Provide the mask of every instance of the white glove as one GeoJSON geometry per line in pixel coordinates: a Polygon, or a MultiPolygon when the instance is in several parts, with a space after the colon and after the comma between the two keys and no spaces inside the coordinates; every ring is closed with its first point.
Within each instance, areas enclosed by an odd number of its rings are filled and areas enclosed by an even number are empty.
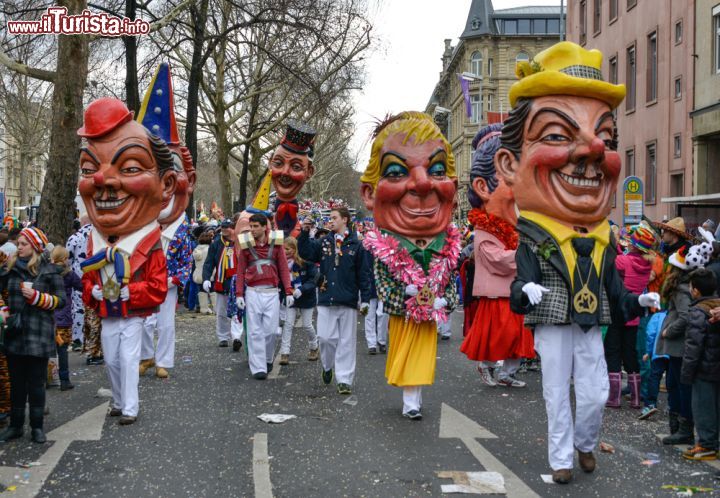
{"type": "Polygon", "coordinates": [[[123,286],[120,291],[120,297],[122,301],[127,301],[130,299],[130,295],[129,288],[128,286],[123,286]]]}
{"type": "Polygon", "coordinates": [[[286,299],[285,303],[287,308],[289,308],[293,306],[294,302],[295,301],[293,296],[292,295],[288,295],[287,297],[286,295],[286,299]]]}
{"type": "Polygon", "coordinates": [[[419,291],[418,290],[417,286],[413,284],[410,284],[406,286],[405,290],[405,294],[412,297],[417,295],[419,291]]]}
{"type": "Polygon", "coordinates": [[[660,308],[661,304],[660,303],[660,297],[658,293],[654,292],[642,294],[638,296],[638,301],[641,307],[645,307],[660,308]]]}
{"type": "Polygon", "coordinates": [[[104,298],[101,286],[97,285],[94,285],[92,289],[91,294],[94,299],[98,301],[102,301],[104,298]]]}
{"type": "Polygon", "coordinates": [[[533,282],[527,282],[522,288],[522,292],[524,292],[528,297],[530,304],[534,306],[540,303],[542,299],[543,294],[549,292],[549,289],[542,286],[533,282]]]}
{"type": "Polygon", "coordinates": [[[447,305],[447,301],[445,298],[441,297],[439,298],[435,298],[433,305],[434,310],[438,310],[446,307],[447,305]]]}
{"type": "Polygon", "coordinates": [[[698,231],[699,233],[704,240],[712,245],[713,242],[715,242],[715,238],[713,234],[709,231],[706,230],[699,226],[698,231]]]}
{"type": "Polygon", "coordinates": [[[171,289],[176,286],[175,285],[172,277],[168,277],[168,281],[167,286],[168,284],[168,289],[171,289]]]}
{"type": "Polygon", "coordinates": [[[369,309],[369,304],[367,303],[361,303],[359,310],[362,315],[366,315],[368,313],[369,309]]]}
{"type": "Polygon", "coordinates": [[[206,281],[203,282],[202,286],[203,290],[207,293],[209,293],[211,289],[211,282],[206,280],[206,281]]]}
{"type": "MultiPolygon", "coordinates": [[[[246,305],[243,297],[237,297],[236,299],[236,303],[239,310],[244,310],[246,305]]],[[[208,283],[210,282],[205,282],[208,283]]]]}
{"type": "Polygon", "coordinates": [[[292,295],[293,298],[295,299],[299,299],[302,295],[302,291],[299,289],[295,289],[292,295]]]}
{"type": "Polygon", "coordinates": [[[376,312],[376,315],[379,316],[383,315],[384,310],[384,306],[382,301],[378,301],[376,312]]]}

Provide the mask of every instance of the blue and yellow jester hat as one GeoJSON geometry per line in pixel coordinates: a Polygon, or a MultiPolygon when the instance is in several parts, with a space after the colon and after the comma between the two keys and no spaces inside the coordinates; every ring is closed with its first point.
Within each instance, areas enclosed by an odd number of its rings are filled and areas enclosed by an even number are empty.
{"type": "Polygon", "coordinates": [[[180,144],[174,109],[174,98],[169,63],[162,63],[158,66],[149,88],[145,94],[141,108],[136,119],[150,131],[161,138],[169,145],[176,145],[180,144]]]}
{"type": "Polygon", "coordinates": [[[520,80],[513,84],[509,92],[510,105],[514,108],[518,98],[531,98],[552,95],[569,95],[594,98],[607,103],[612,110],[619,106],[626,94],[625,84],[614,84],[604,81],[601,72],[602,54],[598,49],[588,50],[572,42],[564,41],[556,44],[539,53],[530,61],[519,61],[516,65],[516,75],[520,80]]]}

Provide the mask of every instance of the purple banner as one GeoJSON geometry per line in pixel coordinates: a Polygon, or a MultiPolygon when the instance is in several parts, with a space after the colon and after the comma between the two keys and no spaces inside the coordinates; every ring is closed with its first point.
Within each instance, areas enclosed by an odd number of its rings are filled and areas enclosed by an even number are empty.
{"type": "Polygon", "coordinates": [[[470,98],[469,89],[470,81],[462,77],[462,75],[458,74],[458,77],[462,93],[464,98],[466,110],[467,117],[472,117],[472,106],[470,98]]]}

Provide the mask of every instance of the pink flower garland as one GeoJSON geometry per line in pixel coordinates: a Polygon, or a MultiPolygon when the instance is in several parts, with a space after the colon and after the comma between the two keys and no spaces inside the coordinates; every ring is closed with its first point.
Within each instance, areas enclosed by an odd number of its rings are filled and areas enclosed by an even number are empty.
{"type": "MultiPolygon", "coordinates": [[[[392,277],[406,286],[412,284],[421,290],[426,284],[436,298],[443,296],[452,271],[456,268],[460,251],[461,234],[456,227],[450,226],[447,230],[446,241],[439,255],[433,258],[430,263],[427,276],[420,264],[415,261],[395,237],[383,234],[378,229],[368,230],[365,235],[364,245],[374,256],[387,266],[392,277]]],[[[406,309],[406,320],[411,319],[416,322],[431,321],[437,321],[443,323],[447,321],[447,313],[445,308],[435,310],[432,302],[423,306],[417,302],[417,296],[412,296],[405,301],[406,309]]]]}

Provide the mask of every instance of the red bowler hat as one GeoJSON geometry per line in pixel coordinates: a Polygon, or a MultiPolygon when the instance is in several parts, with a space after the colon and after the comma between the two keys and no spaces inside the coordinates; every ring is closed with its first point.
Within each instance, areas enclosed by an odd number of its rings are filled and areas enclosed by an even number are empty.
{"type": "Polygon", "coordinates": [[[89,104],[84,114],[84,124],[77,132],[78,135],[85,138],[94,138],[103,136],[120,126],[132,120],[133,114],[122,101],[114,98],[105,97],[96,100],[89,104]]]}

